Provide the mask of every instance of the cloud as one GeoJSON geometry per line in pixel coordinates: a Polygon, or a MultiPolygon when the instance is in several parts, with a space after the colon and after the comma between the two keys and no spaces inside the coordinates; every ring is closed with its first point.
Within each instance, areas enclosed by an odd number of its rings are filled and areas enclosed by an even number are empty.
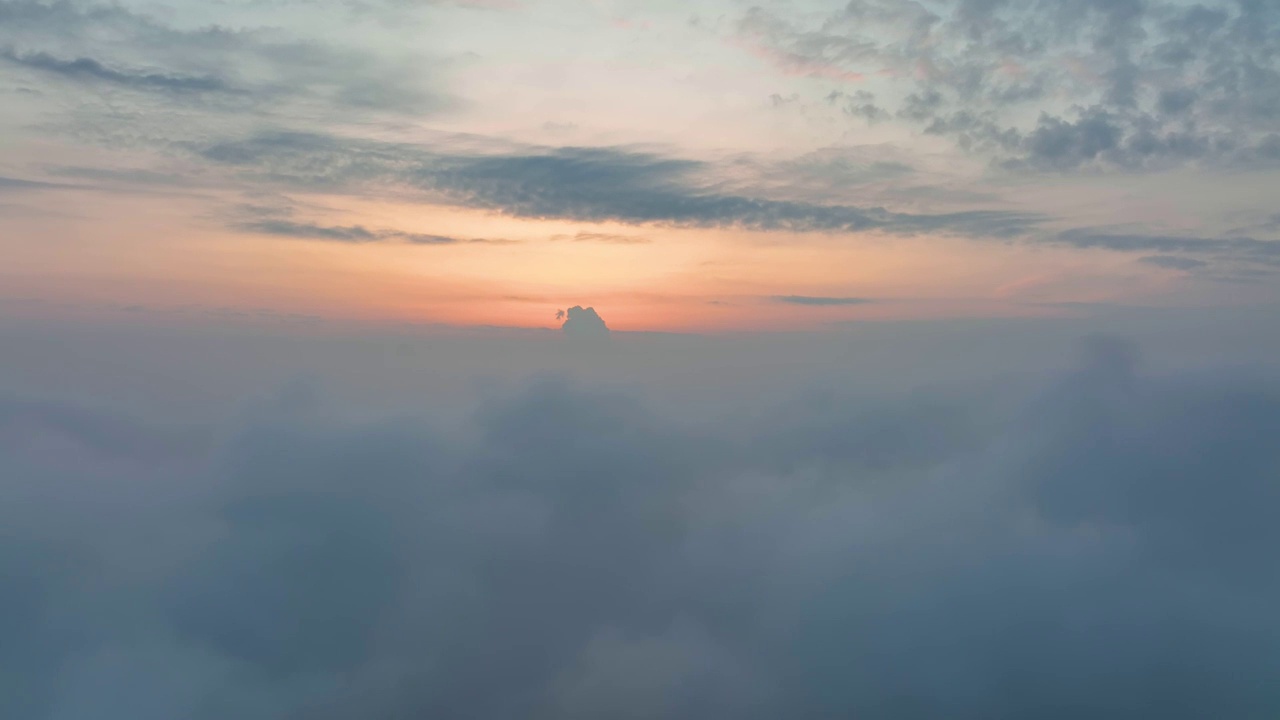
{"type": "MultiPolygon", "coordinates": [[[[983,154],[1008,167],[1060,172],[1086,168],[1154,169],[1188,163],[1216,166],[1274,165],[1275,119],[1280,108],[1279,12],[1268,3],[1216,0],[1195,4],[1164,0],[1103,3],[1092,0],[1049,0],[1023,4],[984,0],[855,0],[830,13],[808,16],[755,6],[742,15],[736,32],[782,68],[819,67],[829,78],[857,70],[885,77],[890,96],[902,97],[893,115],[930,133],[951,138],[963,149],[983,154]]],[[[841,105],[850,116],[869,121],[885,120],[890,111],[867,96],[841,105]]]]}
{"type": "Polygon", "coordinates": [[[198,174],[173,172],[163,172],[141,168],[114,168],[75,166],[50,166],[45,168],[46,172],[58,176],[81,178],[102,182],[101,188],[121,185],[160,186],[168,188],[198,185],[203,181],[198,174]]]}
{"type": "MultiPolygon", "coordinates": [[[[423,62],[402,61],[333,43],[293,37],[280,28],[207,26],[187,29],[120,5],[22,0],[0,0],[0,57],[11,70],[40,73],[134,92],[128,109],[152,113],[193,108],[219,115],[243,113],[258,117],[277,113],[293,118],[304,104],[310,116],[337,120],[375,112],[428,112],[444,106],[444,99],[429,86],[430,70],[423,62]]],[[[77,90],[66,96],[83,111],[78,121],[92,128],[117,121],[125,99],[116,97],[111,108],[101,107],[100,98],[77,90]]]]}
{"type": "Polygon", "coordinates": [[[307,133],[275,133],[208,145],[199,150],[201,156],[215,163],[239,168],[252,176],[297,188],[343,189],[353,192],[385,182],[422,190],[433,201],[502,212],[516,217],[569,219],[574,221],[817,232],[878,231],[901,234],[940,232],[974,236],[1009,237],[1027,232],[1043,219],[1035,214],[999,211],[975,211],[932,214],[899,213],[880,208],[769,199],[715,191],[705,177],[716,171],[710,164],[625,148],[542,148],[469,155],[417,145],[378,142],[307,133]]]}
{"type": "Polygon", "coordinates": [[[791,295],[789,296],[775,296],[770,299],[778,303],[795,305],[820,307],[833,306],[848,306],[869,304],[877,301],[865,298],[845,297],[798,296],[791,295]]]}
{"type": "Polygon", "coordinates": [[[1272,214],[1255,224],[1240,228],[1230,231],[1234,235],[1247,235],[1253,233],[1273,233],[1280,232],[1280,214],[1272,214]]]}
{"type": "Polygon", "coordinates": [[[833,104],[842,103],[843,111],[849,116],[862,118],[869,124],[874,124],[891,119],[892,115],[884,108],[875,103],[876,98],[875,94],[864,90],[858,90],[851,94],[838,90],[830,92],[825,98],[828,103],[833,104]]]}
{"type": "Polygon", "coordinates": [[[306,239],[324,240],[348,243],[359,243],[399,241],[422,245],[446,245],[470,243],[493,244],[505,244],[513,241],[478,238],[467,239],[431,234],[414,233],[398,230],[371,230],[361,225],[345,226],[328,226],[275,218],[237,222],[233,227],[240,232],[306,239]]]}
{"type": "Polygon", "coordinates": [[[734,159],[734,168],[751,169],[759,177],[755,182],[768,192],[781,192],[794,199],[817,199],[834,204],[847,201],[851,190],[865,196],[876,189],[894,181],[913,175],[917,170],[906,161],[901,151],[881,146],[862,147],[828,147],[785,160],[761,162],[749,156],[734,159]]]}
{"type": "Polygon", "coordinates": [[[1051,239],[1055,242],[1079,248],[1097,248],[1125,252],[1147,252],[1201,254],[1223,260],[1249,263],[1267,266],[1280,264],[1280,241],[1271,241],[1248,237],[1211,238],[1165,235],[1149,235],[1111,232],[1104,229],[1080,228],[1061,232],[1051,239]]]}
{"type": "Polygon", "coordinates": [[[652,242],[649,238],[641,236],[590,232],[579,232],[573,235],[554,235],[551,240],[571,240],[575,242],[584,242],[614,244],[647,244],[652,242]]]}
{"type": "Polygon", "coordinates": [[[609,330],[603,320],[593,307],[574,306],[565,311],[557,311],[557,319],[564,319],[562,330],[568,338],[583,339],[606,337],[609,335],[609,330]]]}
{"type": "Polygon", "coordinates": [[[20,55],[11,51],[0,51],[0,58],[21,66],[78,80],[95,80],[132,88],[181,92],[227,92],[231,90],[220,78],[209,76],[187,76],[137,71],[123,71],[109,68],[91,58],[77,58],[70,60],[62,60],[41,52],[20,55]]]}
{"type": "Polygon", "coordinates": [[[274,235],[289,237],[330,240],[345,242],[368,242],[383,239],[383,235],[367,229],[362,226],[326,226],[282,220],[270,220],[270,219],[243,223],[237,226],[243,232],[274,235]]]}
{"type": "Polygon", "coordinates": [[[0,176],[0,192],[48,189],[54,188],[65,187],[57,184],[0,176]]]}
{"type": "Polygon", "coordinates": [[[1139,258],[1141,262],[1158,267],[1178,270],[1189,271],[1205,267],[1209,264],[1202,260],[1184,257],[1167,255],[1156,255],[1139,258]]]}
{"type": "Polygon", "coordinates": [[[0,516],[8,539],[0,549],[1,711],[7,717],[52,718],[387,717],[830,717],[901,718],[1274,716],[1280,577],[1270,555],[1277,542],[1280,394],[1276,384],[1235,371],[1148,375],[1124,343],[1101,342],[1073,369],[1012,409],[982,391],[855,401],[837,392],[707,422],[655,412],[633,397],[547,380],[491,396],[470,416],[451,412],[440,429],[419,420],[337,421],[294,401],[269,404],[203,444],[185,444],[158,427],[38,401],[0,401],[0,516]]]}
{"type": "Polygon", "coordinates": [[[421,11],[428,8],[447,6],[487,11],[501,11],[514,10],[523,7],[521,0],[259,0],[256,4],[312,9],[318,5],[328,10],[344,9],[353,19],[375,19],[383,23],[403,26],[409,23],[420,23],[425,21],[421,11]]]}
{"type": "MultiPolygon", "coordinates": [[[[557,148],[493,149],[483,154],[456,154],[429,145],[397,144],[307,133],[273,133],[201,147],[200,157],[289,190],[305,189],[365,193],[390,183],[420,191],[426,201],[492,210],[517,217],[684,227],[721,227],[796,232],[878,232],[905,235],[945,233],[982,239],[1013,239],[1128,252],[1211,254],[1245,264],[1268,265],[1277,261],[1280,245],[1251,237],[1201,238],[1114,232],[1104,228],[1076,228],[1046,236],[1038,230],[1047,218],[1026,212],[979,210],[926,214],[896,212],[882,208],[762,198],[774,188],[763,188],[758,195],[716,189],[710,178],[722,169],[713,164],[625,148],[557,148]]],[[[781,166],[788,185],[804,187],[843,175],[851,183],[910,174],[909,166],[884,160],[867,163],[836,154],[826,158],[806,158],[781,166]]],[[[904,197],[956,198],[947,192],[908,187],[904,197]]],[[[585,233],[582,240],[613,241],[622,236],[585,233]]]]}

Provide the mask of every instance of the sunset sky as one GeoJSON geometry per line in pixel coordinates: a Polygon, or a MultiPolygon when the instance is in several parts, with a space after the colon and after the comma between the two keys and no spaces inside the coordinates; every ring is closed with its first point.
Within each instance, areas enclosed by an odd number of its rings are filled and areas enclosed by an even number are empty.
{"type": "Polygon", "coordinates": [[[593,305],[614,330],[687,331],[818,329],[864,320],[1070,315],[1108,308],[1257,306],[1280,302],[1280,4],[1258,0],[1057,0],[649,1],[606,0],[356,0],[319,4],[310,0],[2,1],[0,18],[0,314],[26,317],[128,317],[147,324],[215,317],[296,317],[348,322],[557,327],[557,309],[593,305]]]}
{"type": "Polygon", "coordinates": [[[1280,0],[0,0],[0,720],[1273,720],[1280,717],[1280,70],[1280,0]]]}

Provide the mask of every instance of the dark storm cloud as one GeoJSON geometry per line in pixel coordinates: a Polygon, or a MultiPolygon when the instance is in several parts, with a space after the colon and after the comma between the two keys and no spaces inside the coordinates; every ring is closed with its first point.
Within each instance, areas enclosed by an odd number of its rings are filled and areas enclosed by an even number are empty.
{"type": "Polygon", "coordinates": [[[0,515],[8,538],[0,548],[0,712],[30,720],[206,718],[501,717],[986,718],[1269,717],[1280,711],[1276,569],[1280,387],[1234,372],[1148,377],[1125,344],[1099,341],[1079,366],[1012,413],[995,412],[983,393],[854,402],[837,393],[703,426],[656,414],[631,398],[545,381],[485,402],[471,419],[451,415],[447,431],[402,418],[362,426],[323,423],[295,398],[266,406],[212,454],[150,440],[166,434],[41,403],[0,403],[0,515]]]}
{"type": "Polygon", "coordinates": [[[770,299],[776,303],[806,306],[847,306],[869,304],[876,301],[870,299],[850,297],[824,297],[791,295],[789,296],[775,296],[770,299]]]}
{"type": "Polygon", "coordinates": [[[538,148],[487,155],[465,155],[416,145],[396,144],[303,133],[277,133],[209,145],[197,150],[207,160],[237,167],[264,180],[300,187],[358,190],[390,184],[416,188],[449,203],[503,212],[517,217],[570,219],[579,221],[670,224],[675,226],[720,227],[807,232],[881,231],[902,234],[945,232],[965,235],[1007,237],[1025,233],[1042,219],[1036,215],[998,211],[974,211],[932,215],[899,213],[880,208],[774,200],[715,191],[706,176],[716,170],[711,164],[625,148],[538,148]]]}
{"type": "MultiPolygon", "coordinates": [[[[1083,167],[1155,168],[1182,163],[1246,166],[1275,163],[1280,97],[1280,11],[1274,3],[1217,0],[1200,4],[1160,1],[1039,0],[1023,3],[982,0],[925,0],[909,3],[892,0],[854,0],[821,20],[800,21],[758,6],[747,12],[737,28],[741,37],[768,56],[815,69],[815,76],[836,77],[848,72],[884,73],[907,92],[896,109],[896,116],[1015,168],[1063,171],[1083,167]],[[1038,116],[1039,120],[1028,126],[1021,118],[1038,116]]],[[[849,102],[847,112],[872,119],[884,117],[883,109],[868,100],[849,102]]]]}

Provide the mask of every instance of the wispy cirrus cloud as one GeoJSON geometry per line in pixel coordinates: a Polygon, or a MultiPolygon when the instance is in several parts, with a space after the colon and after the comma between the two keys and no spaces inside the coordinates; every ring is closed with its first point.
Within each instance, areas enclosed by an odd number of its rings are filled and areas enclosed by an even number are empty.
{"type": "Polygon", "coordinates": [[[36,190],[51,189],[67,187],[59,184],[2,176],[0,176],[0,192],[11,191],[36,190]]]}
{"type": "Polygon", "coordinates": [[[102,63],[89,57],[79,57],[72,59],[61,59],[44,52],[36,52],[20,54],[10,50],[0,50],[0,59],[18,66],[68,78],[73,80],[96,81],[137,89],[179,92],[231,92],[232,88],[222,79],[211,75],[196,76],[137,70],[125,70],[107,67],[102,63]]]}
{"type": "Polygon", "coordinates": [[[1206,267],[1210,264],[1203,260],[1186,257],[1166,255],[1154,255],[1140,258],[1139,261],[1152,266],[1176,270],[1189,271],[1206,267]]]}
{"type": "Polygon", "coordinates": [[[443,235],[419,233],[388,229],[369,229],[362,225],[324,225],[283,219],[269,218],[265,219],[243,221],[232,225],[234,229],[246,233],[305,239],[321,240],[353,244],[397,241],[420,245],[495,244],[508,244],[516,241],[496,239],[474,238],[461,238],[443,235]]]}
{"type": "Polygon", "coordinates": [[[1078,228],[1064,231],[1055,236],[1052,241],[1080,248],[1097,248],[1127,252],[1183,253],[1220,256],[1226,258],[1268,264],[1280,264],[1280,240],[1271,241],[1250,237],[1229,237],[1221,238],[1111,232],[1105,229],[1078,228]]]}
{"type": "MultiPolygon", "coordinates": [[[[200,101],[200,110],[266,113],[296,111],[300,102],[332,119],[372,112],[429,112],[445,105],[443,96],[433,85],[431,67],[407,57],[400,59],[333,41],[318,41],[267,25],[232,28],[214,25],[182,27],[125,6],[113,4],[0,0],[0,73],[26,72],[135,93],[137,107],[166,108],[148,100],[149,95],[163,94],[168,102],[179,100],[200,101]]],[[[87,104],[93,97],[67,91],[61,98],[87,104]]]]}
{"type": "Polygon", "coordinates": [[[1081,249],[1096,249],[1134,254],[1155,253],[1138,257],[1138,262],[1156,267],[1183,271],[1204,279],[1232,283],[1256,283],[1272,279],[1280,268],[1280,239],[1268,240],[1246,236],[1211,237],[1120,232],[1102,228],[1074,228],[1043,239],[1049,242],[1081,249]]]}
{"type": "Polygon", "coordinates": [[[554,235],[551,240],[625,245],[632,244],[648,244],[652,242],[650,238],[642,236],[595,232],[579,232],[572,235],[554,235]]]}

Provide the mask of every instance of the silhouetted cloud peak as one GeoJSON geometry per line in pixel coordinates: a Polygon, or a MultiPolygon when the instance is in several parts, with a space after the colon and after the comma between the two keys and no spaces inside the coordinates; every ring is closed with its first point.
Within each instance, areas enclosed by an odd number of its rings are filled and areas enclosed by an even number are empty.
{"type": "Polygon", "coordinates": [[[603,320],[593,307],[574,306],[565,311],[558,311],[557,319],[564,318],[562,329],[569,338],[590,338],[607,337],[610,331],[603,320]]]}

